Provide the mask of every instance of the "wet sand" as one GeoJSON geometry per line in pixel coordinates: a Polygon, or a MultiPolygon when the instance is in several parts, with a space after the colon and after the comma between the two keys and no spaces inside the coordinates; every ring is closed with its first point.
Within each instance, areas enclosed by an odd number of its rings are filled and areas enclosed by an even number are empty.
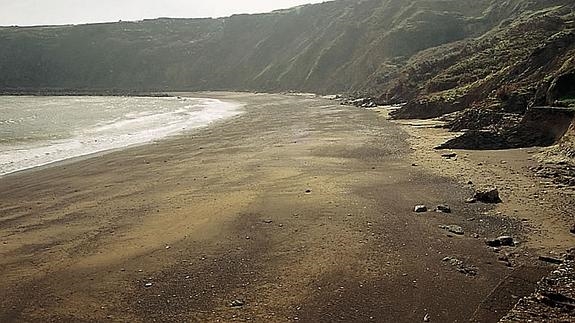
{"type": "MultiPolygon", "coordinates": [[[[433,167],[433,158],[422,158],[429,147],[417,147],[408,127],[390,123],[376,113],[316,97],[233,93],[205,93],[199,95],[246,103],[244,114],[189,134],[72,163],[14,174],[0,179],[0,321],[76,321],[301,322],[419,322],[427,315],[433,322],[496,321],[521,297],[533,291],[535,282],[550,268],[530,261],[528,245],[521,252],[512,268],[499,260],[500,254],[485,246],[484,240],[504,233],[527,239],[530,233],[523,219],[499,214],[493,205],[463,203],[473,190],[449,173],[433,167]],[[450,204],[454,213],[413,213],[416,204],[450,204]],[[478,273],[467,276],[443,258],[455,257],[478,273]],[[442,224],[463,226],[466,234],[459,236],[438,228],[442,224]],[[242,300],[243,306],[229,306],[235,300],[242,300]]],[[[570,240],[558,240],[555,247],[570,240]]]]}

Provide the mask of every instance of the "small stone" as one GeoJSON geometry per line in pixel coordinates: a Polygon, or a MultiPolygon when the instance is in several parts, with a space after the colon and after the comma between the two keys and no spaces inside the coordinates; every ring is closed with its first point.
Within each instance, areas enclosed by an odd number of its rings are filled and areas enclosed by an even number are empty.
{"type": "Polygon", "coordinates": [[[170,249],[171,247],[169,245],[164,248],[166,249],[170,249]]]}
{"type": "Polygon", "coordinates": [[[486,244],[491,247],[510,246],[515,246],[515,242],[513,238],[509,236],[501,236],[495,239],[486,240],[486,244]]]}
{"type": "Polygon", "coordinates": [[[466,199],[465,203],[472,204],[477,202],[476,198],[470,198],[466,199]]]}
{"type": "Polygon", "coordinates": [[[310,189],[308,189],[304,192],[307,194],[311,194],[312,192],[312,190],[310,189]]]}
{"type": "Polygon", "coordinates": [[[574,223],[570,229],[570,232],[573,234],[575,234],[575,225],[574,223]]]}
{"type": "Polygon", "coordinates": [[[414,207],[414,212],[419,213],[427,212],[428,209],[427,208],[425,205],[418,205],[414,207]]]}
{"type": "Polygon", "coordinates": [[[245,304],[243,300],[237,299],[233,301],[232,301],[230,305],[232,307],[241,307],[245,305],[243,304],[245,304]]]}
{"type": "Polygon", "coordinates": [[[464,231],[462,227],[457,225],[441,225],[440,228],[448,231],[455,234],[459,235],[463,235],[464,233],[464,231]]]}
{"type": "Polygon", "coordinates": [[[144,285],[146,288],[149,288],[153,286],[153,283],[149,282],[144,285]]]}
{"type": "Polygon", "coordinates": [[[444,158],[449,159],[457,157],[457,154],[455,153],[448,153],[440,155],[444,158]]]}
{"type": "Polygon", "coordinates": [[[451,213],[451,208],[447,205],[438,205],[436,209],[436,212],[443,213],[451,213]]]}
{"type": "Polygon", "coordinates": [[[537,258],[541,261],[550,263],[555,264],[562,264],[563,262],[563,260],[551,257],[544,256],[540,256],[537,258]]]}
{"type": "Polygon", "coordinates": [[[502,246],[515,246],[515,244],[514,239],[510,236],[501,236],[497,238],[501,243],[502,246]]]}
{"type": "Polygon", "coordinates": [[[270,224],[274,221],[270,219],[265,219],[267,220],[262,221],[267,224],[270,224]]]}
{"type": "Polygon", "coordinates": [[[424,322],[430,322],[430,316],[429,314],[425,314],[425,315],[423,319],[424,322]]]}
{"type": "Polygon", "coordinates": [[[486,189],[480,190],[476,191],[476,192],[473,198],[477,201],[479,201],[485,203],[501,203],[502,201],[500,198],[498,189],[496,188],[488,188],[486,189]]]}

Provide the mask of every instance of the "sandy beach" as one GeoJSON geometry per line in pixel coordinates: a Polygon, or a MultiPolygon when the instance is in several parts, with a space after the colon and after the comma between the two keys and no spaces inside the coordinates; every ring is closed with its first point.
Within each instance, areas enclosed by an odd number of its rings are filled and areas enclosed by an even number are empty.
{"type": "Polygon", "coordinates": [[[572,218],[568,211],[574,193],[543,182],[529,173],[529,167],[535,166],[537,149],[490,152],[457,151],[457,158],[447,160],[432,148],[450,134],[417,122],[390,122],[382,114],[313,96],[231,93],[187,94],[243,103],[245,113],[188,134],[71,163],[30,170],[0,178],[0,321],[237,322],[422,322],[426,317],[433,322],[497,322],[521,297],[533,292],[536,282],[553,268],[535,258],[541,254],[555,255],[575,244],[566,228],[572,218]],[[500,206],[465,203],[476,187],[487,184],[498,185],[504,202],[500,206]],[[519,245],[494,250],[485,244],[485,240],[503,235],[512,235],[519,245]],[[453,213],[438,213],[432,210],[440,204],[449,204],[453,213]],[[433,211],[416,215],[413,207],[425,204],[433,211]],[[440,226],[460,226],[465,234],[454,234],[440,226]]]}

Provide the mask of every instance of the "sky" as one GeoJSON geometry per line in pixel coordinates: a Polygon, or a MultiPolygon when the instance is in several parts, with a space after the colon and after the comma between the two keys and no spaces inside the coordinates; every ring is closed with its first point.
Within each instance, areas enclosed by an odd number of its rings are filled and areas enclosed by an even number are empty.
{"type": "Polygon", "coordinates": [[[74,24],[117,21],[121,20],[128,21],[162,17],[181,17],[185,18],[202,17],[222,17],[234,14],[267,12],[277,9],[288,8],[309,3],[319,3],[327,0],[186,0],[38,0],[0,0],[0,26],[7,26],[16,25],[20,26],[66,24],[74,24]]]}

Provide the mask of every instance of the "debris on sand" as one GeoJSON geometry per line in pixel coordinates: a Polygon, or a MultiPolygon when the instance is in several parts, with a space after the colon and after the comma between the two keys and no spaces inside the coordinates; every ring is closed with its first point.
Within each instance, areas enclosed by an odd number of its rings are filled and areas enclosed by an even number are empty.
{"type": "Polygon", "coordinates": [[[464,235],[464,231],[462,227],[457,225],[440,225],[439,227],[452,233],[459,235],[464,235]]]}
{"type": "Polygon", "coordinates": [[[457,271],[466,275],[467,276],[475,276],[479,273],[477,267],[464,263],[463,261],[458,259],[454,257],[446,257],[441,260],[448,263],[452,266],[455,267],[457,271]]]}
{"type": "Polygon", "coordinates": [[[457,154],[455,153],[444,153],[446,154],[442,154],[441,157],[448,159],[456,158],[457,156],[457,154]]]}

